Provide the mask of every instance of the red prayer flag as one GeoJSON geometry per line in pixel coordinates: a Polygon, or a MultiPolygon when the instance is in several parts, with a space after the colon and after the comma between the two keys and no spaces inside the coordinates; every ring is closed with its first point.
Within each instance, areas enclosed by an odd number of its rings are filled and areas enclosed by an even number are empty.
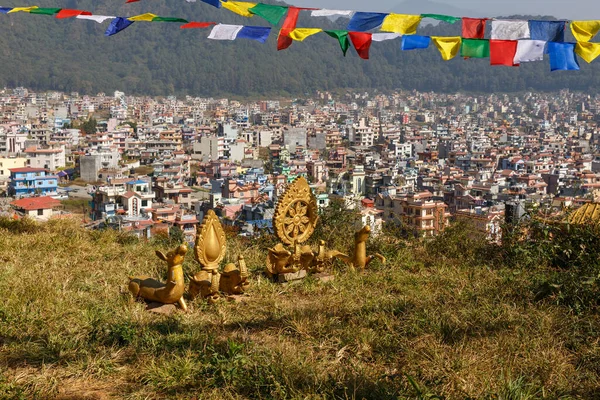
{"type": "Polygon", "coordinates": [[[369,52],[372,41],[372,34],[364,32],[347,32],[359,56],[364,59],[369,59],[369,52]]]}
{"type": "Polygon", "coordinates": [[[514,58],[516,54],[517,49],[518,41],[514,40],[490,40],[490,65],[498,65],[515,66],[519,66],[519,64],[514,64],[514,58]]]}
{"type": "Polygon", "coordinates": [[[137,2],[141,0],[127,0],[126,3],[128,3],[137,2]]]}
{"type": "Polygon", "coordinates": [[[279,33],[278,42],[278,50],[283,50],[288,48],[294,41],[288,36],[296,27],[299,15],[301,8],[293,7],[289,7],[287,16],[283,23],[282,27],[279,33]]]}
{"type": "Polygon", "coordinates": [[[60,19],[71,18],[81,15],[92,15],[92,13],[88,11],[72,9],[63,9],[57,13],[55,17],[60,19]]]}
{"type": "Polygon", "coordinates": [[[485,34],[485,29],[487,18],[480,19],[463,17],[462,20],[462,37],[464,38],[483,39],[485,34]]]}
{"type": "MultiPolygon", "coordinates": [[[[200,28],[206,28],[217,24],[214,22],[190,22],[180,26],[180,29],[200,28]]],[[[139,0],[134,0],[137,1],[139,0]]]]}

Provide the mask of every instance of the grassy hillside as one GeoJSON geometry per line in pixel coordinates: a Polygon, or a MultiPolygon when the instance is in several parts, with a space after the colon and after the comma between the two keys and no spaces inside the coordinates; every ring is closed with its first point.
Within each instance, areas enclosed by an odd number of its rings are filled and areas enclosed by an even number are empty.
{"type": "MultiPolygon", "coordinates": [[[[0,379],[0,399],[50,398],[67,399],[153,398],[194,399],[320,399],[477,398],[500,399],[571,398],[599,398],[600,374],[600,320],[592,304],[576,310],[553,296],[538,300],[534,288],[541,279],[557,271],[547,266],[526,246],[520,247],[519,266],[505,248],[493,250],[457,228],[430,244],[387,238],[372,241],[370,249],[384,252],[390,259],[388,266],[376,265],[364,274],[350,274],[340,267],[333,282],[321,283],[309,279],[299,285],[283,286],[270,283],[259,274],[268,237],[253,244],[232,237],[228,257],[232,261],[242,251],[254,272],[249,301],[208,306],[198,301],[191,304],[191,312],[168,317],[147,313],[141,303],[133,302],[125,292],[128,275],[145,273],[162,278],[165,265],[154,256],[155,248],[168,249],[165,239],[146,244],[114,232],[86,232],[70,221],[58,221],[42,226],[31,223],[0,220],[0,379]],[[537,259],[538,266],[525,263],[537,259]]],[[[191,257],[183,266],[188,274],[198,270],[191,257]]],[[[338,235],[333,239],[343,246],[347,239],[338,235]]]]}

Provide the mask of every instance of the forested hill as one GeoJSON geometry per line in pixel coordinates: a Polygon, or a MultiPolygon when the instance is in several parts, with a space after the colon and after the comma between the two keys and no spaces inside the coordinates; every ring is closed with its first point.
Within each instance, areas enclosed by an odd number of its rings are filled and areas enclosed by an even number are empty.
{"type": "MultiPolygon", "coordinates": [[[[525,64],[518,68],[490,67],[488,60],[465,60],[458,58],[445,63],[433,45],[428,50],[400,51],[400,40],[373,43],[370,60],[361,60],[351,48],[346,58],[342,55],[337,40],[321,34],[293,44],[287,51],[276,51],[277,27],[266,44],[243,39],[231,42],[207,40],[210,29],[180,30],[178,23],[138,22],[116,36],[105,38],[104,33],[109,23],[98,24],[92,21],[76,20],[58,20],[49,16],[14,13],[9,15],[0,14],[0,86],[22,86],[39,90],[52,89],[92,94],[102,91],[122,90],[129,94],[159,95],[186,94],[206,96],[231,95],[298,95],[318,89],[327,90],[342,88],[416,89],[426,91],[490,91],[555,90],[567,87],[574,90],[597,91],[600,86],[599,64],[589,65],[581,60],[581,71],[551,73],[547,62],[525,64]]],[[[38,1],[38,6],[86,9],[96,14],[128,16],[149,12],[163,16],[183,17],[189,20],[267,26],[267,22],[257,17],[250,19],[239,17],[225,9],[219,10],[201,2],[189,3],[182,0],[146,0],[131,4],[119,1],[68,0],[38,1]]],[[[459,35],[461,24],[420,28],[419,33],[427,35],[459,35]]],[[[301,18],[299,27],[343,28],[347,20],[334,23],[306,16],[301,18]]],[[[5,0],[3,6],[24,6],[23,0],[5,0]]]]}

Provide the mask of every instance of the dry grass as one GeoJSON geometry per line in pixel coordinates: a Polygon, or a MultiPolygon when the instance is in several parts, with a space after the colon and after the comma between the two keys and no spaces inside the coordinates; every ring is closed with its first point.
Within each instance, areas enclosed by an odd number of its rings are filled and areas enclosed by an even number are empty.
{"type": "MultiPolygon", "coordinates": [[[[243,244],[234,238],[227,258],[232,261],[242,251],[254,272],[253,285],[247,303],[224,303],[211,307],[199,302],[191,303],[191,312],[168,317],[151,314],[124,293],[128,275],[145,273],[162,278],[166,266],[154,256],[152,243],[133,243],[113,232],[86,232],[67,220],[40,226],[33,224],[21,226],[19,234],[0,229],[0,384],[0,398],[125,399],[233,399],[254,398],[277,399],[366,399],[431,398],[435,395],[451,399],[476,398],[503,399],[566,398],[600,398],[600,321],[596,315],[571,315],[562,307],[532,301],[528,271],[500,270],[461,265],[445,260],[424,265],[421,245],[398,246],[388,267],[377,266],[363,274],[351,274],[338,269],[335,282],[322,283],[309,279],[298,285],[278,286],[259,276],[266,243],[243,244]]],[[[184,266],[187,274],[198,270],[191,257],[184,266]]]]}

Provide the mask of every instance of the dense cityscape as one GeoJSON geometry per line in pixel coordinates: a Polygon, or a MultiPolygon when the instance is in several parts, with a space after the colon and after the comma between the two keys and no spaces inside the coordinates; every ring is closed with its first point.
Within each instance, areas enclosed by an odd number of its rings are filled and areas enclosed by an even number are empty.
{"type": "Polygon", "coordinates": [[[600,194],[600,134],[598,130],[600,98],[572,92],[477,95],[400,92],[391,94],[349,92],[339,96],[323,91],[303,99],[246,101],[206,98],[162,98],[132,97],[120,92],[91,96],[55,92],[39,93],[19,88],[0,91],[0,182],[5,191],[2,213],[17,218],[26,215],[43,220],[70,214],[60,202],[69,199],[81,199],[83,221],[89,228],[113,227],[150,239],[156,232],[178,226],[193,243],[197,225],[208,209],[215,209],[226,224],[238,227],[242,235],[252,235],[259,228],[270,228],[277,198],[297,176],[307,177],[322,209],[335,199],[360,212],[364,222],[377,233],[385,222],[400,226],[406,233],[433,237],[458,218],[470,220],[491,239],[498,239],[503,222],[522,216],[529,206],[544,206],[551,215],[590,202],[600,194]]]}

